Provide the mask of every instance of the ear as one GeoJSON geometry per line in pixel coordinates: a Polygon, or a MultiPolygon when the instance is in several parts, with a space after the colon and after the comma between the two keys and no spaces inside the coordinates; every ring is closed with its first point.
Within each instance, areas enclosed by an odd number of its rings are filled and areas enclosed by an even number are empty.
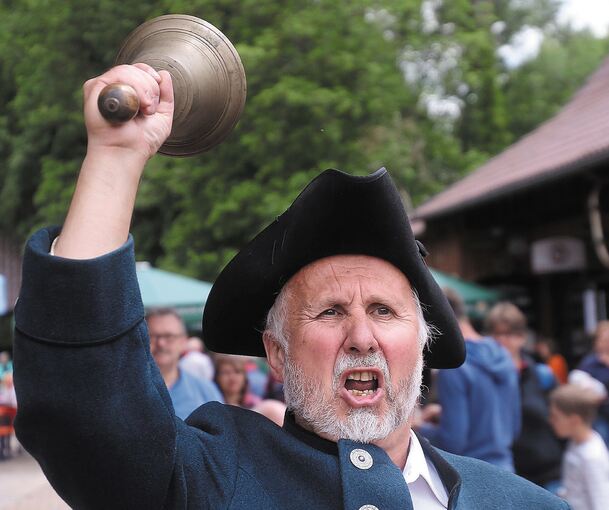
{"type": "Polygon", "coordinates": [[[266,332],[263,335],[263,341],[267,357],[267,360],[274,378],[279,382],[283,382],[283,370],[285,362],[285,354],[284,350],[279,343],[274,340],[270,333],[266,332]]]}

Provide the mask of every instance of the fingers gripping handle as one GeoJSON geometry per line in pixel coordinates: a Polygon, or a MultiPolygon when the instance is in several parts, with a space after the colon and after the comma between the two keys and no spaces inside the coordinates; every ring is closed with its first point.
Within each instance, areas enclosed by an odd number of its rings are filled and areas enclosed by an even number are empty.
{"type": "Polygon", "coordinates": [[[115,83],[106,86],[101,92],[98,99],[98,107],[101,114],[106,120],[112,123],[123,123],[128,121],[137,115],[140,105],[136,91],[129,85],[115,83]]]}

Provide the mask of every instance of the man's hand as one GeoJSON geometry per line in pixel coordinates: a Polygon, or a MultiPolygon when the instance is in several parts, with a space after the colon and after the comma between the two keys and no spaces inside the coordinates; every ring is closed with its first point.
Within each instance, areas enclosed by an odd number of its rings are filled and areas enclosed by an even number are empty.
{"type": "Polygon", "coordinates": [[[84,107],[85,119],[89,140],[88,151],[123,149],[134,151],[146,159],[154,155],[170,134],[173,115],[173,91],[170,74],[166,70],[159,73],[147,64],[140,63],[132,65],[121,65],[111,69],[104,74],[88,81],[84,84],[84,107]],[[100,93],[105,86],[114,83],[122,83],[130,85],[137,93],[140,103],[140,113],[131,121],[121,124],[111,124],[102,117],[98,109],[97,100],[100,93]]]}
{"type": "Polygon", "coordinates": [[[87,155],[82,165],[76,188],[63,229],[55,247],[55,255],[67,258],[82,259],[92,258],[109,252],[121,246],[127,239],[139,181],[147,160],[154,155],[170,133],[173,115],[173,92],[170,74],[164,70],[159,73],[146,64],[118,65],[100,76],[86,82],[84,86],[84,109],[88,138],[87,155]],[[140,112],[134,119],[120,125],[111,124],[101,116],[97,104],[99,94],[106,85],[119,82],[131,86],[139,96],[140,112]]]}

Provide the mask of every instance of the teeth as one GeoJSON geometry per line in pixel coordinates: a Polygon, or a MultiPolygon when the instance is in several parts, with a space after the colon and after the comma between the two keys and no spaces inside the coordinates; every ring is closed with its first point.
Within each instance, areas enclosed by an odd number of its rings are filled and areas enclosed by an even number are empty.
{"type": "Polygon", "coordinates": [[[352,380],[358,380],[364,381],[377,380],[377,375],[374,373],[369,371],[366,371],[362,372],[354,372],[350,374],[347,378],[347,379],[352,380]]]}
{"type": "Polygon", "coordinates": [[[374,394],[374,390],[366,390],[360,391],[362,390],[357,390],[353,389],[348,391],[353,394],[355,396],[370,396],[374,394]]]}

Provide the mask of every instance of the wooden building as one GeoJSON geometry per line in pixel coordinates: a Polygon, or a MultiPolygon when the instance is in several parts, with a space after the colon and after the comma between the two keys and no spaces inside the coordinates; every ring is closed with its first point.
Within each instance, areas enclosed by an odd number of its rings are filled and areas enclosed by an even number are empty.
{"type": "Polygon", "coordinates": [[[609,163],[609,59],[607,59],[559,113],[479,168],[418,207],[411,216],[415,232],[430,251],[429,265],[446,272],[505,291],[525,310],[535,331],[556,340],[561,350],[573,364],[589,347],[589,337],[598,320],[606,319],[609,313],[609,163]]]}

